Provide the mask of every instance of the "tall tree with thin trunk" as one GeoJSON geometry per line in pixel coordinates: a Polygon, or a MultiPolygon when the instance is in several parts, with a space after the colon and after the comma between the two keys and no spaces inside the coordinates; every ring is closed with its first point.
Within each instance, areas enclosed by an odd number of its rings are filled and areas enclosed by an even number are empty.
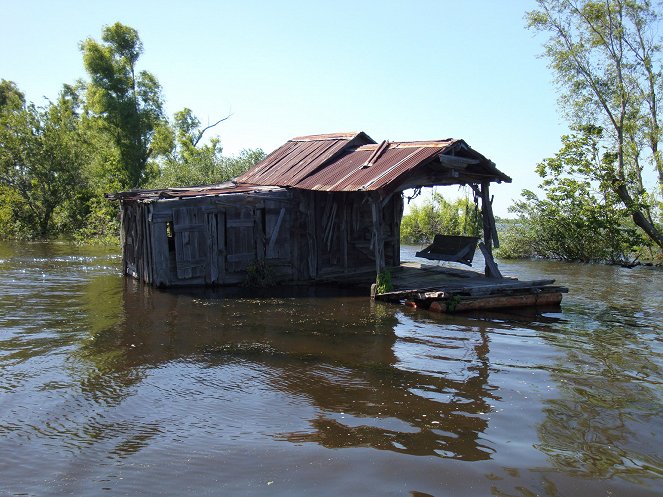
{"type": "Polygon", "coordinates": [[[137,62],[143,51],[143,46],[136,30],[120,23],[116,23],[103,29],[102,43],[88,37],[81,45],[84,65],[91,79],[87,85],[86,100],[86,108],[99,129],[110,136],[119,150],[124,176],[120,181],[123,188],[135,188],[144,185],[148,161],[153,153],[152,140],[156,129],[165,122],[162,108],[163,104],[160,85],[155,77],[147,71],[137,71],[137,62]]]}
{"type": "Polygon", "coordinates": [[[658,108],[663,79],[661,53],[657,30],[661,28],[658,11],[649,0],[537,0],[538,9],[527,13],[527,27],[548,35],[544,54],[550,63],[562,92],[561,103],[573,125],[599,125],[608,131],[612,160],[602,161],[603,167],[592,172],[593,179],[608,181],[615,193],[631,215],[635,224],[654,242],[663,249],[663,233],[656,217],[661,212],[654,199],[663,192],[663,157],[659,148],[662,132],[658,108]],[[649,170],[656,177],[657,191],[648,192],[643,177],[649,170]]]}

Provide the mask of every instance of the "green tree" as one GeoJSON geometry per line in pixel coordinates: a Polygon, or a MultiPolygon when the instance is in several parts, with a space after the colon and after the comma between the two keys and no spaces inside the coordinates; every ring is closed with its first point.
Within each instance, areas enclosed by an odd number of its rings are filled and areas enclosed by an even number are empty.
{"type": "Polygon", "coordinates": [[[25,103],[25,96],[18,88],[14,82],[3,79],[0,82],[0,112],[7,110],[19,110],[25,103]]]}
{"type": "Polygon", "coordinates": [[[227,118],[225,118],[210,126],[202,128],[199,120],[190,109],[186,108],[174,115],[174,129],[162,128],[157,138],[162,148],[170,148],[161,164],[159,171],[148,185],[153,188],[161,188],[200,185],[221,183],[240,175],[266,156],[261,149],[242,150],[237,157],[223,157],[220,138],[216,136],[211,138],[206,142],[202,142],[204,133],[227,118]]]}
{"type": "Polygon", "coordinates": [[[527,13],[528,27],[549,36],[544,52],[562,90],[561,103],[572,123],[578,126],[590,124],[601,126],[607,131],[604,138],[613,151],[613,160],[602,161],[600,174],[608,181],[611,189],[624,206],[636,225],[659,246],[663,248],[663,233],[657,219],[656,194],[663,192],[663,158],[659,149],[662,131],[658,109],[662,78],[661,49],[657,39],[660,26],[658,10],[647,0],[537,0],[538,9],[527,13]],[[647,192],[643,179],[644,168],[651,168],[657,178],[658,192],[647,192]]]}
{"type": "Polygon", "coordinates": [[[436,234],[479,236],[482,224],[480,212],[475,204],[470,202],[468,198],[461,198],[451,202],[447,201],[441,194],[435,192],[430,200],[426,200],[422,205],[412,205],[408,214],[404,215],[401,224],[401,239],[403,243],[419,243],[430,242],[436,234]]]}
{"type": "Polygon", "coordinates": [[[101,42],[89,38],[79,45],[90,81],[64,86],[58,100],[41,107],[26,103],[26,98],[13,82],[0,79],[0,237],[46,237],[63,234],[73,234],[82,239],[116,240],[118,231],[118,207],[105,199],[103,194],[157,183],[161,186],[177,186],[221,182],[237,176],[264,157],[262,150],[244,150],[236,157],[224,157],[218,136],[203,142],[204,133],[226,118],[204,128],[189,108],[177,113],[172,127],[163,115],[161,89],[155,76],[136,67],[144,47],[135,29],[116,23],[103,29],[101,42]]]}
{"type": "MultiPolygon", "coordinates": [[[[13,103],[0,107],[0,203],[4,212],[1,217],[5,223],[1,229],[5,235],[44,238],[54,232],[53,219],[58,221],[58,230],[72,231],[75,227],[70,224],[76,217],[66,210],[73,205],[71,200],[87,189],[82,171],[87,160],[87,150],[80,130],[76,102],[66,87],[55,102],[50,102],[42,107],[22,103],[23,99],[9,98],[13,103]]],[[[21,92],[13,91],[14,98],[21,92]]]]}
{"type": "Polygon", "coordinates": [[[499,256],[508,258],[531,257],[541,257],[583,262],[604,261],[615,263],[626,263],[641,250],[646,241],[629,219],[629,213],[612,189],[610,179],[599,172],[606,170],[605,162],[614,160],[613,154],[604,152],[600,145],[603,140],[602,128],[589,126],[574,130],[573,134],[562,137],[563,146],[554,157],[545,159],[535,168],[542,179],[539,189],[544,192],[543,198],[528,190],[523,191],[522,198],[509,209],[519,215],[518,220],[506,224],[499,252],[499,256]]]}
{"type": "Polygon", "coordinates": [[[145,183],[149,160],[156,152],[152,145],[153,138],[158,129],[165,125],[161,88],[157,80],[151,73],[144,71],[137,72],[138,60],[143,51],[143,46],[136,30],[120,23],[116,23],[103,29],[101,43],[88,37],[81,45],[84,65],[90,77],[86,92],[86,109],[90,114],[91,124],[95,125],[98,132],[108,136],[117,147],[119,152],[119,161],[111,161],[107,172],[117,177],[122,189],[141,187],[145,183]]]}

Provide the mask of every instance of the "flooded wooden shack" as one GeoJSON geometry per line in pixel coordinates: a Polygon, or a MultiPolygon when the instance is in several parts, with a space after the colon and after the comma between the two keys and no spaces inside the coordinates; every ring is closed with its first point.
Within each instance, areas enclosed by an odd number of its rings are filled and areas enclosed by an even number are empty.
{"type": "MultiPolygon", "coordinates": [[[[121,203],[123,272],[146,283],[160,287],[195,285],[237,285],[256,275],[278,284],[328,282],[370,285],[385,269],[397,275],[413,271],[411,267],[400,267],[400,228],[404,205],[403,192],[408,189],[452,185],[467,185],[481,204],[483,240],[480,246],[486,261],[484,277],[499,281],[501,275],[492,258],[492,248],[499,245],[492,209],[491,183],[512,181],[494,163],[459,139],[378,143],[362,132],[303,136],[289,140],[244,174],[227,183],[206,186],[120,192],[107,196],[121,203]]],[[[440,235],[422,256],[428,259],[456,260],[465,263],[478,242],[440,235]]],[[[412,288],[401,287],[399,296],[392,291],[376,293],[374,297],[386,300],[409,301],[410,292],[423,290],[449,294],[446,288],[424,284],[426,272],[419,270],[420,282],[413,276],[408,278],[412,288]]]]}

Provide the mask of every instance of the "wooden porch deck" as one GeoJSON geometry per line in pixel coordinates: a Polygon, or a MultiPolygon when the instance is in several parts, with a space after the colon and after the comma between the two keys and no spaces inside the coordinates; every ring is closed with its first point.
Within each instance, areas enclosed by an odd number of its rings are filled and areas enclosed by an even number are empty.
{"type": "Polygon", "coordinates": [[[414,307],[428,309],[435,312],[456,312],[520,307],[559,306],[562,299],[562,294],[568,292],[567,288],[553,285],[555,280],[545,280],[523,281],[513,278],[490,278],[479,272],[442,266],[427,265],[415,262],[404,262],[399,267],[390,269],[392,279],[393,291],[374,294],[375,299],[389,302],[402,303],[414,307]]]}

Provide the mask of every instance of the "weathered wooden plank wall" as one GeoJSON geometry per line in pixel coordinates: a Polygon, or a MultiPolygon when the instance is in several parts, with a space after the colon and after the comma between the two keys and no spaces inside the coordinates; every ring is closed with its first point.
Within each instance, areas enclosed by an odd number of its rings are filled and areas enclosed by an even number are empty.
{"type": "Polygon", "coordinates": [[[227,268],[227,263],[226,258],[227,254],[226,243],[226,217],[224,209],[218,209],[216,216],[216,222],[217,226],[216,231],[217,244],[216,253],[212,255],[217,259],[218,276],[215,283],[223,284],[226,280],[227,268]]]}
{"type": "Polygon", "coordinates": [[[285,191],[262,196],[257,194],[236,194],[219,197],[200,197],[192,199],[123,204],[122,215],[125,273],[157,286],[237,284],[245,280],[247,267],[255,261],[264,260],[278,281],[302,281],[333,278],[352,273],[376,271],[399,263],[399,237],[402,199],[399,193],[386,200],[365,192],[338,193],[302,191],[285,191]]]}

